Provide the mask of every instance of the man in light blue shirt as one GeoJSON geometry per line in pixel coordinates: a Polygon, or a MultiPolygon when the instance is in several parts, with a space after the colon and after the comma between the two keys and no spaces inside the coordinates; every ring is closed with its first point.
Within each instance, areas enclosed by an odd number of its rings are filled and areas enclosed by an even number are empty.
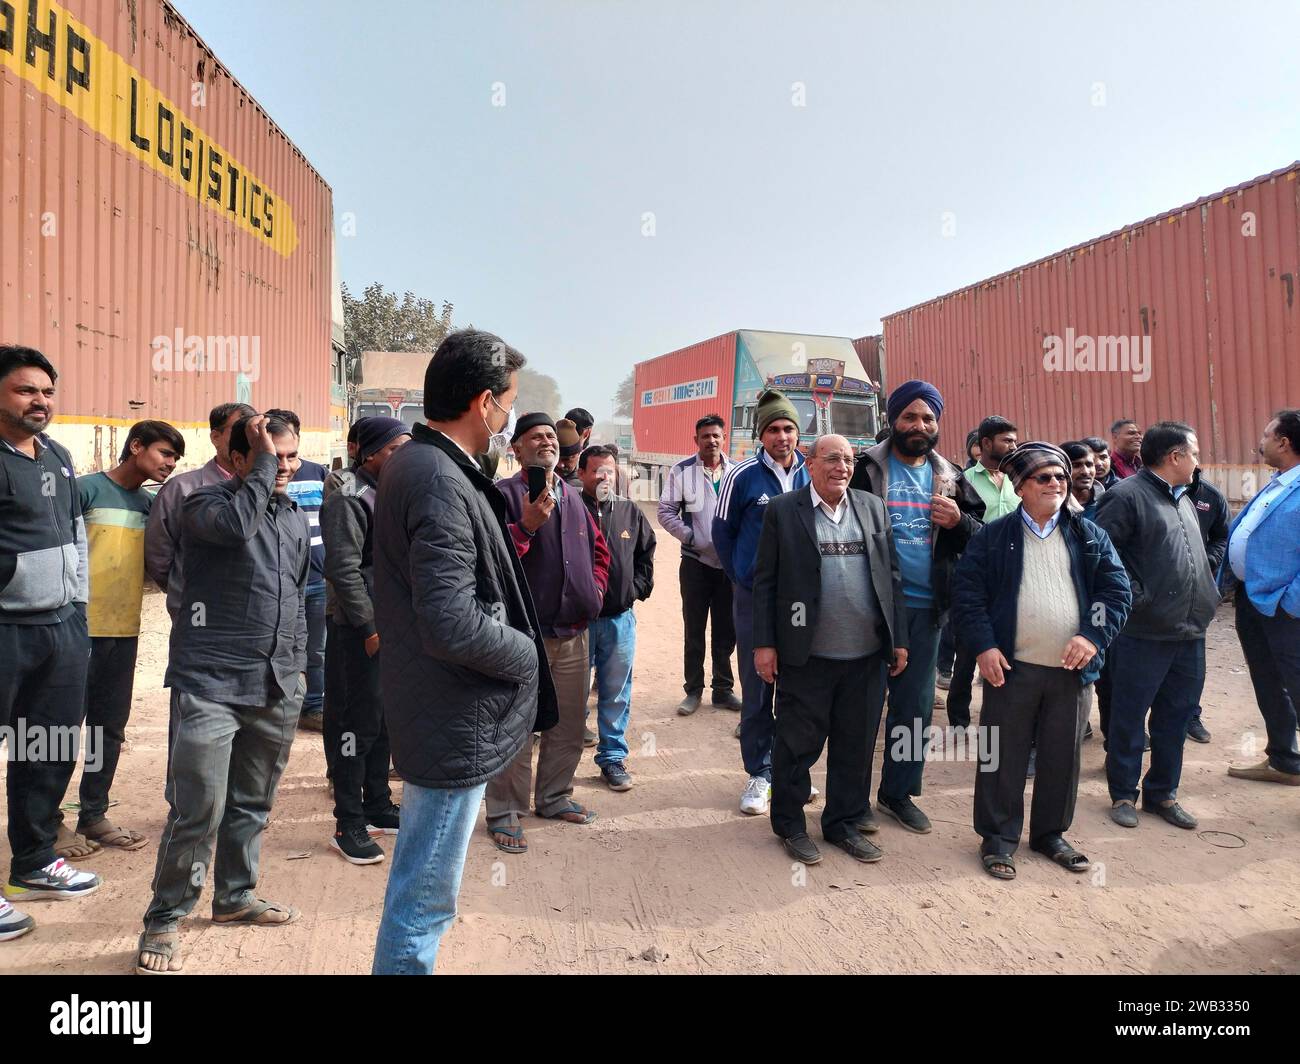
{"type": "Polygon", "coordinates": [[[1300,699],[1300,409],[1281,410],[1266,426],[1258,448],[1265,462],[1278,472],[1237,517],[1230,530],[1227,556],[1218,577],[1225,590],[1236,589],[1236,627],[1268,736],[1265,761],[1249,767],[1229,767],[1228,774],[1236,778],[1300,786],[1300,748],[1297,744],[1297,703],[1300,699]]]}

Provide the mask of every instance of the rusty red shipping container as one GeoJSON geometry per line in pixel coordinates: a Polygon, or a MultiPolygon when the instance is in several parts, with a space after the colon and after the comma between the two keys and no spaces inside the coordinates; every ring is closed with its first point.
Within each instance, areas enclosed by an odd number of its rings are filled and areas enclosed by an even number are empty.
{"type": "Polygon", "coordinates": [[[869,335],[852,340],[852,343],[870,380],[878,386],[883,388],[885,384],[883,371],[881,335],[869,335]]]}
{"type": "Polygon", "coordinates": [[[161,0],[72,0],[64,6],[40,0],[0,5],[0,125],[4,157],[0,170],[0,340],[42,349],[60,373],[55,437],[72,447],[80,469],[100,468],[114,460],[127,426],[144,417],[167,419],[187,431],[190,466],[208,457],[207,412],[217,403],[242,399],[258,407],[290,407],[303,419],[303,451],[320,457],[338,424],[331,424],[332,198],[328,184],[173,9],[161,0]]]}
{"type": "Polygon", "coordinates": [[[654,464],[673,461],[694,451],[693,437],[695,421],[709,414],[720,414],[728,425],[728,443],[735,445],[735,435],[731,431],[733,397],[735,380],[737,331],[732,331],[637,364],[634,371],[634,445],[639,460],[654,464]],[[714,380],[711,396],[670,403],[647,404],[641,401],[646,392],[677,385],[689,380],[714,380]]]}
{"type": "Polygon", "coordinates": [[[1277,408],[1300,406],[1300,316],[1296,290],[1300,264],[1300,162],[1293,165],[882,319],[891,385],[916,376],[932,380],[945,395],[945,451],[959,450],[966,432],[987,414],[1000,413],[1018,424],[1021,438],[1061,441],[1087,435],[1107,436],[1110,423],[1124,415],[1146,425],[1165,418],[1187,421],[1197,430],[1205,475],[1239,504],[1271,473],[1254,452],[1262,429],[1277,408]]]}

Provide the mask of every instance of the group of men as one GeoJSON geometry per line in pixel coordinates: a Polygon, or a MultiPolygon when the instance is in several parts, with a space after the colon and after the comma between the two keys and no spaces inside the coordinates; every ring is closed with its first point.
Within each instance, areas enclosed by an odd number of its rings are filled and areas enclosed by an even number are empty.
{"type": "MultiPolygon", "coordinates": [[[[162,421],[133,425],[114,469],[77,479],[70,455],[48,436],[58,374],[39,351],[0,347],[0,707],[5,725],[103,729],[103,763],[84,772],[75,831],[58,814],[76,757],[10,762],[8,781],[12,866],[0,910],[0,939],[26,934],[33,924],[11,901],[85,897],[102,882],[69,862],[105,847],[138,848],[149,840],[108,815],[108,794],[129,713],[145,572],[165,590],[172,627],[165,685],[172,689],[165,824],[136,964],[142,974],[180,971],[179,929],[212,871],[214,923],[282,925],[298,917],[295,907],[256,894],[259,845],[297,727],[321,729],[334,799],[333,849],[358,866],[384,861],[374,835],[396,835],[373,971],[430,972],[455,908],[470,833],[485,799],[487,833],[501,852],[526,853],[525,816],[589,825],[597,814],[573,798],[595,673],[597,766],[611,792],[631,788],[627,737],[636,636],[634,605],[652,593],[655,536],[640,508],[619,492],[618,451],[591,443],[591,415],[514,411],[523,355],[492,334],[468,328],[447,336],[425,370],[425,423],[363,418],[348,435],[349,467],[332,471],[298,458],[301,428],[293,412],[224,404],[209,419],[215,457],[199,470],[168,478],[186,449],[183,435],[162,421]],[[389,764],[404,783],[402,808],[392,802],[389,764]],[[496,480],[491,473],[509,452],[519,471],[496,480]]],[[[733,462],[720,415],[695,424],[695,454],[670,470],[659,505],[659,524],[681,542],[685,717],[699,710],[708,678],[713,706],[739,711],[744,814],[764,814],[794,860],[821,861],[803,810],[817,795],[809,771],[829,745],[822,837],[862,862],[879,861],[877,812],[922,835],[932,827],[919,805],[936,691],[946,656],[949,724],[969,727],[973,672],[984,682],[974,819],[987,872],[1013,879],[1027,778],[1034,776],[1030,847],[1074,872],[1089,863],[1067,843],[1094,686],[1101,707],[1113,820],[1136,828],[1138,806],[1181,828],[1197,824],[1177,801],[1184,737],[1197,738],[1205,634],[1223,591],[1235,589],[1238,631],[1270,739],[1264,763],[1229,771],[1244,779],[1300,784],[1295,702],[1300,692],[1300,411],[1282,410],[1265,427],[1259,453],[1278,472],[1228,527],[1226,505],[1199,476],[1197,436],[1187,424],[1116,422],[1111,441],[1021,442],[1012,422],[991,416],[974,433],[978,460],[962,471],[938,453],[943,396],[930,382],[909,380],[889,394],[883,439],[858,455],[842,436],[801,441],[796,408],[775,389],[758,397],[754,456],[733,462]],[[887,738],[872,808],[873,757],[883,715],[887,738]],[[1147,730],[1152,763],[1141,776],[1147,730]],[[737,647],[741,697],[730,664],[737,647]]]]}

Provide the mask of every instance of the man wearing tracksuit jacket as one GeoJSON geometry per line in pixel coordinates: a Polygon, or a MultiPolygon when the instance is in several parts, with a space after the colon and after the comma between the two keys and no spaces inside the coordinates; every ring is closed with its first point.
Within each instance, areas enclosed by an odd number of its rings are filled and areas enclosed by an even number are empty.
{"type": "Polygon", "coordinates": [[[759,396],[755,416],[755,437],[762,444],[756,455],[731,467],[722,481],[713,526],[713,543],[724,570],[734,586],[733,607],[744,705],[739,729],[744,767],[749,778],[739,804],[742,812],[752,815],[767,813],[771,791],[771,753],[773,729],[773,685],[764,683],[754,668],[753,615],[753,576],[766,505],[779,494],[804,488],[810,481],[802,454],[798,451],[799,415],[793,404],[781,392],[768,389],[759,396]]]}
{"type": "Polygon", "coordinates": [[[652,591],[655,536],[645,515],[634,501],[613,495],[617,468],[615,453],[607,446],[588,446],[581,454],[577,471],[583,485],[582,500],[594,519],[611,555],[608,582],[600,614],[589,626],[590,661],[595,670],[599,739],[595,762],[611,791],[626,791],[633,785],[624,763],[629,753],[625,736],[629,717],[636,638],[635,602],[647,599],[652,591]]]}
{"type": "Polygon", "coordinates": [[[54,854],[60,804],[76,764],[76,746],[58,737],[79,734],[90,649],[86,613],[88,582],[86,538],[70,454],[44,434],[54,416],[56,372],[47,359],[32,348],[0,345],[0,725],[11,730],[7,786],[11,870],[0,905],[0,941],[25,935],[34,926],[32,919],[12,907],[9,900],[83,897],[100,888],[100,877],[77,870],[54,854]],[[46,736],[44,755],[35,758],[28,735],[46,736]]]}

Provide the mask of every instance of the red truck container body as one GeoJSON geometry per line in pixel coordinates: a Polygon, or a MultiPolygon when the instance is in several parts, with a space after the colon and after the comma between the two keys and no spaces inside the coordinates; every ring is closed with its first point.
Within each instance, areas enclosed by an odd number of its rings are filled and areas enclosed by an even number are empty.
{"type": "Polygon", "coordinates": [[[727,422],[728,444],[733,444],[731,428],[736,358],[736,330],[637,364],[634,373],[634,430],[635,450],[638,460],[658,464],[674,457],[694,453],[694,423],[702,417],[715,412],[727,422]]]}
{"type": "Polygon", "coordinates": [[[945,395],[944,453],[959,453],[966,433],[988,414],[1002,414],[1018,424],[1021,439],[1068,440],[1091,434],[1106,437],[1112,421],[1129,416],[1145,426],[1162,419],[1184,420],[1196,429],[1206,475],[1237,504],[1250,497],[1270,474],[1254,453],[1262,428],[1277,408],[1300,406],[1300,314],[1295,291],[1300,268],[1300,162],[1273,173],[882,319],[891,385],[916,376],[933,381],[945,395]]]}

